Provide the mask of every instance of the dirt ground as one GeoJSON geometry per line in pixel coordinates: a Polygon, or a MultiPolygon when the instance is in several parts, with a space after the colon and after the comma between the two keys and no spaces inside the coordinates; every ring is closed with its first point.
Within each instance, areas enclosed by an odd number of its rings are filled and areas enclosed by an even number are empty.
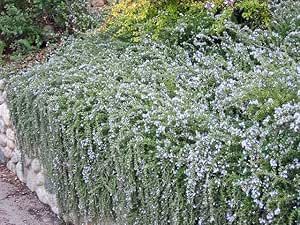
{"type": "Polygon", "coordinates": [[[0,225],[61,225],[63,224],[50,209],[48,206],[40,202],[35,194],[28,189],[23,183],[19,181],[15,175],[8,170],[5,166],[0,164],[0,225]]]}

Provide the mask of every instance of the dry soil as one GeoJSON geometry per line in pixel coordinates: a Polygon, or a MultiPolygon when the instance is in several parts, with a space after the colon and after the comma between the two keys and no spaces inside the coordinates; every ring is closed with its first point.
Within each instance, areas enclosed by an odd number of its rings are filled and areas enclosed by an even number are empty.
{"type": "Polygon", "coordinates": [[[0,225],[61,225],[63,224],[51,210],[48,206],[40,202],[35,194],[28,189],[23,183],[19,181],[15,175],[11,172],[3,165],[0,164],[0,225]]]}

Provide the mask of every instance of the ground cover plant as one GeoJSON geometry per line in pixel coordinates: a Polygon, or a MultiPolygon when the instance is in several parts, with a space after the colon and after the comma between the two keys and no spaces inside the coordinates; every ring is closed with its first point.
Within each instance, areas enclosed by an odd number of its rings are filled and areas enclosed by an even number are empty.
{"type": "Polygon", "coordinates": [[[254,28],[228,21],[224,21],[224,30],[220,36],[198,32],[191,42],[175,47],[143,38],[138,45],[114,39],[108,34],[95,33],[67,43],[58,53],[47,62],[8,77],[10,89],[8,96],[13,119],[17,130],[20,149],[28,155],[40,158],[45,166],[61,205],[62,214],[73,212],[96,224],[108,217],[120,224],[222,225],[227,224],[285,224],[294,225],[299,224],[299,210],[300,102],[299,27],[300,2],[290,0],[281,2],[272,1],[269,6],[273,15],[268,29],[254,28]]]}

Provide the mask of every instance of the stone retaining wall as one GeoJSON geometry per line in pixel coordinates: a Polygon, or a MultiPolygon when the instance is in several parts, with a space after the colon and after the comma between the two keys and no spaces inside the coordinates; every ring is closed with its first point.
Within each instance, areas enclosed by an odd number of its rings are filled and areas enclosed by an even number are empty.
{"type": "Polygon", "coordinates": [[[13,125],[10,118],[10,114],[7,102],[5,87],[5,80],[0,78],[0,163],[6,163],[8,169],[15,173],[19,179],[27,185],[30,190],[35,192],[40,200],[42,202],[50,206],[54,213],[59,214],[59,210],[55,194],[50,193],[47,189],[47,182],[44,172],[43,167],[38,159],[31,159],[25,155],[23,157],[17,146],[17,142],[16,135],[13,125]]]}

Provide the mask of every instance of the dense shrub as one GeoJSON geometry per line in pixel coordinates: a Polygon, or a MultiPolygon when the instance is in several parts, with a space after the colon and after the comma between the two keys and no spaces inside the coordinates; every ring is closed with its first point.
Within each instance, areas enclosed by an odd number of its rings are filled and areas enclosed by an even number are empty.
{"type": "Polygon", "coordinates": [[[137,41],[146,36],[150,36],[156,39],[178,43],[190,40],[196,34],[205,30],[211,34],[216,34],[221,33],[224,29],[224,25],[225,21],[230,20],[252,27],[265,26],[269,23],[270,15],[266,0],[202,0],[167,0],[163,1],[151,0],[123,0],[113,7],[110,20],[108,23],[108,30],[115,32],[117,37],[137,41]]]}
{"type": "Polygon", "coordinates": [[[25,153],[42,159],[54,186],[64,213],[74,210],[84,217],[98,222],[105,217],[112,217],[120,224],[222,225],[227,224],[285,224],[294,225],[299,224],[299,192],[300,114],[299,91],[300,79],[299,53],[294,48],[298,41],[299,27],[299,1],[286,1],[272,6],[276,16],[271,26],[274,31],[254,30],[231,23],[225,23],[226,31],[221,42],[212,45],[212,36],[199,33],[193,43],[197,50],[192,52],[179,47],[173,48],[147,41],[135,46],[97,34],[70,43],[45,64],[36,66],[9,78],[10,90],[8,94],[13,119],[17,129],[20,149],[25,153]],[[294,13],[287,17],[284,12],[294,13]]]}
{"type": "Polygon", "coordinates": [[[25,0],[3,0],[0,4],[0,39],[6,53],[16,52],[19,53],[25,53],[35,49],[39,48],[47,42],[56,38],[55,32],[60,32],[68,31],[73,33],[78,30],[86,30],[96,25],[97,19],[87,12],[87,0],[78,0],[74,2],[62,0],[46,0],[48,1],[40,0],[31,1],[25,0]]]}

